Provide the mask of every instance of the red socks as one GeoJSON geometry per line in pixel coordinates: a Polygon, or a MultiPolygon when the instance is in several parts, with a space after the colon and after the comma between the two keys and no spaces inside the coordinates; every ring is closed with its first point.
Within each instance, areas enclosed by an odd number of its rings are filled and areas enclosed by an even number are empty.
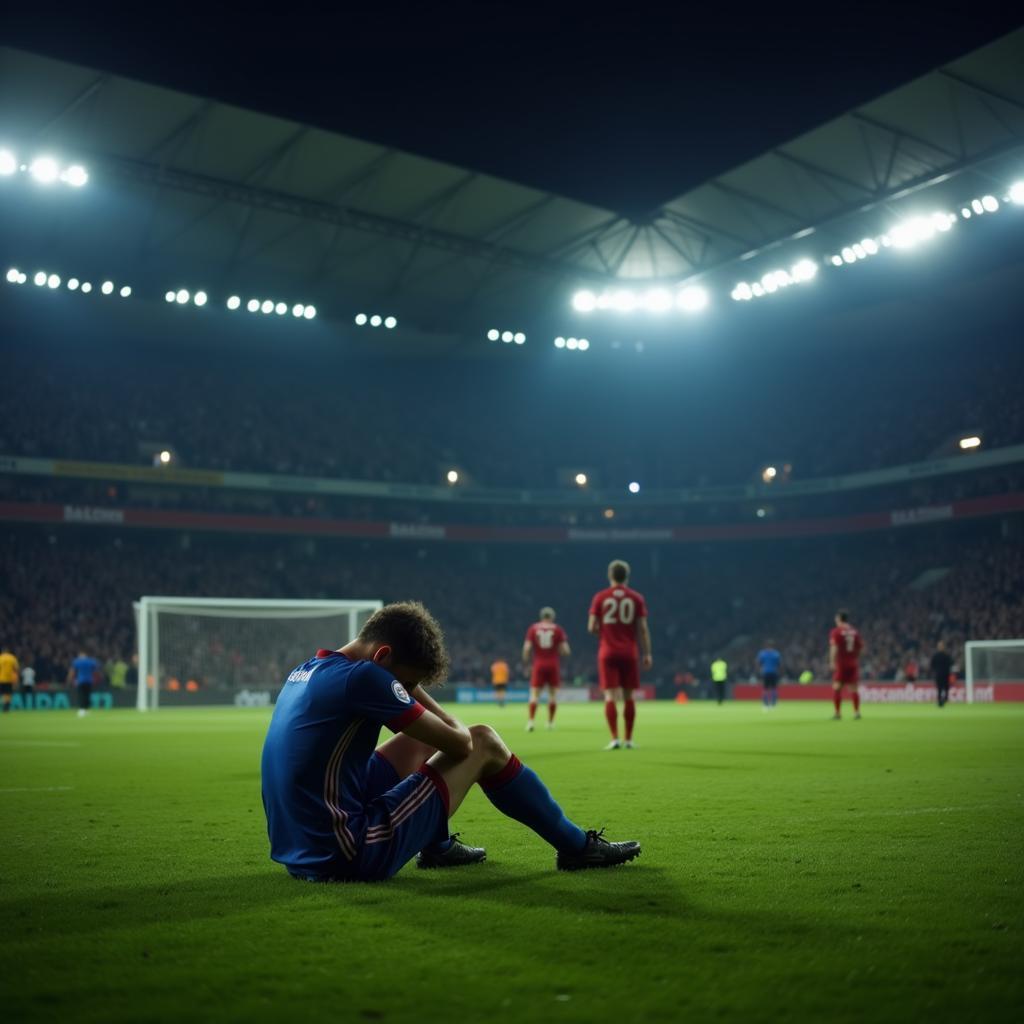
{"type": "Polygon", "coordinates": [[[528,720],[533,723],[535,716],[537,707],[537,703],[533,701],[529,702],[528,720]]]}
{"type": "Polygon", "coordinates": [[[853,708],[855,713],[859,713],[860,703],[860,699],[859,690],[855,688],[852,692],[852,698],[853,708]]]}
{"type": "Polygon", "coordinates": [[[836,715],[840,714],[842,693],[841,689],[835,689],[833,693],[833,702],[836,715]]]}
{"type": "Polygon", "coordinates": [[[553,724],[554,720],[557,706],[556,702],[553,701],[549,703],[548,710],[548,722],[553,724]]]}
{"type": "Polygon", "coordinates": [[[630,742],[632,736],[636,713],[636,708],[634,700],[630,699],[626,699],[624,703],[625,739],[630,742]]]}
{"type": "Polygon", "coordinates": [[[618,740],[618,717],[615,701],[605,701],[605,714],[612,738],[618,740]]]}

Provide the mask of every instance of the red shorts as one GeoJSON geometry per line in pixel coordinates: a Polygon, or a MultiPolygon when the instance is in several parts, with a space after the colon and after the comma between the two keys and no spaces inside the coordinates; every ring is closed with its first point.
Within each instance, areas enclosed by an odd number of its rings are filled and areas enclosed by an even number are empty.
{"type": "Polygon", "coordinates": [[[556,688],[560,686],[560,666],[556,664],[551,665],[534,663],[531,676],[530,686],[534,688],[539,688],[545,686],[556,688]]]}
{"type": "Polygon", "coordinates": [[[601,690],[610,690],[620,688],[624,690],[636,690],[639,686],[639,662],[635,656],[610,654],[598,657],[599,681],[601,690]]]}
{"type": "Polygon", "coordinates": [[[857,684],[859,681],[859,665],[837,665],[833,674],[833,681],[842,684],[857,684]]]}

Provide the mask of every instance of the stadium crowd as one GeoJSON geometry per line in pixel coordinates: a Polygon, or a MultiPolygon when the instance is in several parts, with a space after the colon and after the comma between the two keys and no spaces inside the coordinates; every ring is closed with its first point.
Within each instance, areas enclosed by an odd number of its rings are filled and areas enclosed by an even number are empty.
{"type": "MultiPolygon", "coordinates": [[[[607,556],[624,554],[633,561],[635,586],[648,596],[655,653],[654,681],[668,688],[684,677],[704,679],[713,656],[725,654],[735,681],[755,676],[754,654],[769,638],[783,653],[784,674],[791,679],[808,670],[818,679],[826,678],[827,633],[835,607],[848,606],[867,643],[865,678],[904,679],[911,665],[925,666],[936,641],[944,638],[958,660],[964,639],[1024,636],[1024,545],[996,535],[991,525],[968,529],[937,526],[872,536],[740,545],[673,546],[610,552],[599,546],[557,547],[292,540],[133,532],[94,527],[53,529],[19,528],[9,531],[3,547],[0,636],[27,663],[34,663],[40,683],[62,680],[68,663],[81,648],[109,664],[129,664],[136,644],[132,602],[146,593],[224,597],[421,599],[437,612],[448,634],[453,656],[453,679],[485,683],[491,661],[501,655],[516,669],[522,635],[542,604],[554,604],[574,646],[566,674],[582,682],[593,680],[593,649],[585,628],[589,598],[602,584],[607,556]]],[[[168,673],[209,676],[201,682],[209,686],[276,682],[294,652],[264,652],[255,667],[250,653],[224,638],[218,656],[167,669],[168,673]]],[[[337,639],[324,635],[317,644],[331,647],[337,639]]]]}
{"type": "Polygon", "coordinates": [[[1018,399],[1016,381],[1024,375],[1024,357],[1017,346],[1006,347],[999,374],[991,374],[983,358],[969,364],[931,352],[927,396],[922,391],[919,350],[889,352],[884,375],[872,353],[844,353],[842,375],[837,375],[833,352],[811,352],[802,359],[799,380],[764,353],[750,356],[744,374],[712,361],[687,375],[647,373],[642,387],[619,392],[607,371],[577,364],[572,373],[540,374],[534,365],[501,368],[472,361],[326,366],[316,382],[294,365],[266,358],[258,366],[181,351],[168,358],[156,352],[108,355],[86,346],[48,358],[34,347],[12,357],[8,369],[20,392],[17,414],[0,419],[0,454],[148,464],[163,447],[186,467],[416,483],[440,483],[449,467],[458,467],[468,482],[522,488],[565,486],[568,471],[585,470],[596,485],[618,488],[635,479],[653,488],[753,481],[765,463],[790,464],[797,479],[886,467],[947,452],[961,432],[981,432],[988,448],[1024,441],[1024,409],[1018,399]],[[817,430],[813,425],[831,423],[836,408],[848,410],[845,431],[817,430]],[[67,413],[63,405],[72,378],[75,395],[89,398],[67,413]],[[349,379],[368,381],[367,386],[345,386],[349,379]]]}

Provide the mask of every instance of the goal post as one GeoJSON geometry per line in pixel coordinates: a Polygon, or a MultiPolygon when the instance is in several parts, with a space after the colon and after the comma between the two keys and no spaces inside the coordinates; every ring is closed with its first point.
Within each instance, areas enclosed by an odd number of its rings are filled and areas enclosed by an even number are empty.
{"type": "Polygon", "coordinates": [[[205,691],[205,703],[236,703],[236,696],[251,686],[263,691],[279,686],[288,670],[312,656],[319,647],[339,648],[356,636],[366,620],[383,605],[380,600],[297,600],[144,596],[134,603],[137,631],[138,679],[136,706],[141,711],[159,708],[161,690],[205,691]]]}
{"type": "Polygon", "coordinates": [[[967,703],[974,703],[978,688],[982,686],[1019,686],[1024,694],[1024,639],[972,640],[964,644],[964,677],[967,703]]]}

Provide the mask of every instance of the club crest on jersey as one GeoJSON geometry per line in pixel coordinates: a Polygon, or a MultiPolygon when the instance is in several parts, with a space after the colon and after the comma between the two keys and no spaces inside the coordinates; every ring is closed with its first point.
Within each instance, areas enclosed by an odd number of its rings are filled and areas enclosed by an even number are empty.
{"type": "Polygon", "coordinates": [[[395,679],[392,683],[392,689],[396,698],[404,703],[411,703],[412,699],[401,683],[395,679]]]}

